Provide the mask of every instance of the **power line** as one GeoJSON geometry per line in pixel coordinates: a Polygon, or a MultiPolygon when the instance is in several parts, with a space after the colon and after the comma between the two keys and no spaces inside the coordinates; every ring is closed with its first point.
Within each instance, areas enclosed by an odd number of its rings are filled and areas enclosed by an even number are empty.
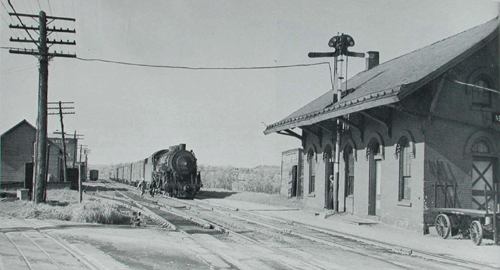
{"type": "Polygon", "coordinates": [[[10,74],[25,71],[30,70],[36,68],[40,67],[39,66],[38,64],[32,64],[27,66],[14,68],[6,71],[5,72],[4,74],[10,74]]]}
{"type": "Polygon", "coordinates": [[[51,8],[50,2],[51,1],[47,0],[48,6],[52,16],[54,16],[54,15],[51,8]]]}
{"type": "Polygon", "coordinates": [[[30,8],[30,10],[28,11],[32,12],[35,10],[33,8],[30,1],[29,0],[27,1],[30,8]]]}
{"type": "Polygon", "coordinates": [[[245,70],[268,69],[288,68],[299,67],[303,67],[321,65],[326,64],[330,66],[330,62],[324,62],[308,64],[295,64],[289,65],[267,66],[260,66],[238,67],[197,67],[181,66],[163,65],[159,65],[143,64],[127,62],[107,60],[103,59],[91,59],[76,57],[76,59],[84,61],[92,61],[108,63],[124,65],[133,66],[147,67],[158,68],[183,69],[192,70],[245,70]]]}
{"type": "MultiPolygon", "coordinates": [[[[2,14],[1,16],[3,20],[6,24],[8,27],[9,23],[2,14]]],[[[13,35],[17,37],[18,37],[17,35],[12,28],[9,28],[13,35]]],[[[22,46],[22,47],[26,49],[26,45],[25,47],[23,43],[22,46]]],[[[3,48],[7,48],[5,47],[0,47],[3,48]]],[[[3,7],[3,2],[2,5],[3,7]]],[[[5,9],[5,6],[4,7],[5,9]]]]}
{"type": "Polygon", "coordinates": [[[330,79],[333,88],[333,80],[331,76],[332,72],[331,66],[330,62],[323,62],[307,64],[277,65],[279,66],[260,66],[238,67],[195,67],[181,66],[163,65],[159,65],[143,64],[127,62],[107,60],[103,59],[91,59],[76,57],[76,59],[83,61],[91,61],[107,63],[118,64],[123,65],[144,67],[159,68],[179,69],[192,70],[253,70],[274,69],[285,68],[304,67],[322,65],[328,65],[329,69],[330,79]]]}

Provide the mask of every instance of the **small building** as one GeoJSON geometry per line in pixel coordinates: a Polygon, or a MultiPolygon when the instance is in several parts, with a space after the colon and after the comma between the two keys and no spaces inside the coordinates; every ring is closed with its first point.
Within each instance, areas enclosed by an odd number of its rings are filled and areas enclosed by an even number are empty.
{"type": "Polygon", "coordinates": [[[281,181],[280,194],[289,197],[287,198],[298,197],[303,197],[303,161],[302,163],[303,149],[298,148],[285,151],[282,153],[281,168],[281,181]]]}
{"type": "Polygon", "coordinates": [[[484,189],[492,190],[499,181],[500,137],[499,48],[499,17],[489,22],[381,64],[377,57],[367,58],[367,69],[348,80],[340,100],[333,102],[333,89],[282,120],[266,127],[265,134],[277,133],[300,138],[303,147],[304,189],[305,206],[318,209],[331,209],[426,233],[435,216],[429,209],[436,207],[454,207],[476,209],[493,208],[493,200],[486,206],[484,189]],[[340,140],[339,181],[331,183],[330,178],[333,173],[337,128],[340,128],[340,140]],[[332,202],[332,197],[339,198],[332,202]]]}
{"type": "MultiPolygon", "coordinates": [[[[67,167],[70,168],[76,168],[79,159],[77,155],[78,149],[78,139],[76,138],[71,138],[71,136],[66,136],[65,141],[66,153],[68,153],[66,157],[67,167]]],[[[49,133],[49,140],[55,144],[61,149],[64,149],[63,141],[60,135],[58,136],[55,134],[50,135],[49,133]]]]}
{"type": "MultiPolygon", "coordinates": [[[[26,177],[33,174],[33,165],[36,136],[36,128],[25,119],[1,135],[1,174],[0,183],[5,186],[9,185],[21,187],[24,184],[26,177]]],[[[48,181],[57,182],[64,178],[62,176],[63,165],[62,156],[63,150],[55,143],[48,139],[48,172],[48,181]]]]}
{"type": "Polygon", "coordinates": [[[19,183],[24,183],[26,166],[27,163],[32,163],[34,154],[34,144],[36,137],[36,128],[27,121],[25,119],[1,135],[1,184],[3,185],[19,183]]]}

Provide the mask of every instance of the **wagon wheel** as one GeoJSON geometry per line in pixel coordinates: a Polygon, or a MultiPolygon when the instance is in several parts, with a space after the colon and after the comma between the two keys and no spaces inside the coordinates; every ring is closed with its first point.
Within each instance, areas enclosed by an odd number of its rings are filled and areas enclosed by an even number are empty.
{"type": "Polygon", "coordinates": [[[470,227],[469,232],[470,230],[470,237],[473,242],[477,245],[480,245],[482,241],[483,235],[483,230],[482,226],[480,222],[476,220],[475,220],[471,223],[470,227]]]}
{"type": "Polygon", "coordinates": [[[439,236],[445,239],[450,235],[451,227],[451,223],[449,217],[445,214],[440,214],[436,217],[435,224],[436,230],[439,236]]]}

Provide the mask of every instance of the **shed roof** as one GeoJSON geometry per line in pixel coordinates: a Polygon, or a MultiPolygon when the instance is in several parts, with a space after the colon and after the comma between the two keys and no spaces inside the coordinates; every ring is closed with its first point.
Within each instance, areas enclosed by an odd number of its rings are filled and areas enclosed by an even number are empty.
{"type": "Polygon", "coordinates": [[[348,87],[354,90],[333,105],[333,90],[329,91],[280,121],[266,127],[265,134],[281,131],[301,126],[310,125],[321,121],[372,108],[397,102],[445,72],[484,46],[498,35],[499,18],[498,17],[483,24],[409,53],[381,64],[369,70],[358,73],[346,82],[348,87]]]}
{"type": "Polygon", "coordinates": [[[12,132],[18,128],[23,125],[26,125],[35,131],[36,131],[36,128],[32,125],[25,119],[23,120],[5,132],[0,136],[3,137],[8,134],[12,132]]]}
{"type": "MultiPolygon", "coordinates": [[[[20,126],[25,125],[32,129],[35,133],[36,132],[36,128],[25,119],[23,120],[8,130],[1,135],[2,138],[8,134],[14,131],[20,127],[20,126]]],[[[47,144],[53,145],[61,151],[63,151],[62,147],[52,141],[53,138],[48,138],[47,140],[47,144]]]]}

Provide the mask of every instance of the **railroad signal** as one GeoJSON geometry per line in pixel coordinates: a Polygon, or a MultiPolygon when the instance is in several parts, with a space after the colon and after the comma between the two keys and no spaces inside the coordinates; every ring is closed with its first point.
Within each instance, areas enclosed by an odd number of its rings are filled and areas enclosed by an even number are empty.
{"type": "Polygon", "coordinates": [[[336,50],[335,52],[339,52],[337,53],[343,55],[348,55],[348,47],[351,47],[355,45],[355,43],[353,39],[350,35],[343,34],[340,36],[335,36],[330,39],[328,45],[336,50]]]}
{"type": "MultiPolygon", "coordinates": [[[[342,94],[338,86],[338,80],[343,78],[337,72],[338,62],[344,62],[343,56],[339,61],[337,56],[343,55],[355,57],[365,57],[365,53],[349,52],[348,48],[356,45],[353,39],[350,35],[342,34],[333,37],[328,41],[328,46],[336,50],[333,52],[311,52],[307,55],[311,58],[326,57],[333,57],[334,59],[333,90],[334,95],[332,104],[341,99],[342,94]]],[[[337,134],[333,136],[332,140],[335,141],[335,161],[333,165],[334,178],[332,199],[333,203],[333,208],[335,212],[338,212],[339,203],[338,198],[338,186],[340,174],[339,159],[340,161],[340,134],[342,127],[339,118],[336,120],[337,134]]],[[[346,74],[347,72],[347,62],[346,65],[346,74]]],[[[347,90],[347,81],[345,86],[347,90]]]]}
{"type": "Polygon", "coordinates": [[[345,34],[341,34],[333,37],[328,41],[328,46],[333,48],[336,50],[333,52],[310,52],[307,56],[311,58],[328,57],[338,57],[339,55],[343,55],[355,57],[365,57],[365,53],[351,52],[347,49],[355,45],[354,39],[349,35],[345,34]]]}

